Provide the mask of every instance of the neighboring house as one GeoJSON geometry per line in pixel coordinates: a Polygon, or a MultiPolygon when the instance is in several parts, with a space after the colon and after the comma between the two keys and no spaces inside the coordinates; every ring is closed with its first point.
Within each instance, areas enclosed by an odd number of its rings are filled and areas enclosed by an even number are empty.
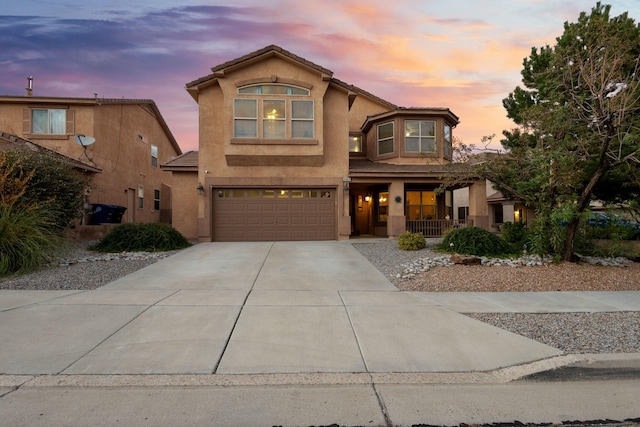
{"type": "MultiPolygon", "coordinates": [[[[500,232],[500,228],[504,222],[521,222],[528,225],[535,219],[535,211],[525,206],[521,201],[508,199],[499,191],[494,188],[492,182],[486,180],[486,194],[488,218],[488,229],[494,232],[500,232]]],[[[469,209],[469,188],[462,188],[454,190],[454,220],[463,220],[467,217],[469,209]]]]}
{"type": "MultiPolygon", "coordinates": [[[[159,165],[181,154],[181,150],[153,100],[84,98],[69,98],[28,96],[0,96],[0,127],[5,143],[27,142],[54,152],[73,160],[94,174],[91,188],[86,191],[87,211],[90,204],[103,204],[126,207],[122,222],[171,222],[171,175],[163,172],[159,165]],[[95,142],[84,147],[76,142],[77,135],[81,141],[90,141],[89,137],[95,138],[95,142]]],[[[87,215],[83,222],[90,222],[87,215]]]]}
{"type": "MultiPolygon", "coordinates": [[[[212,73],[186,84],[186,89],[199,105],[199,149],[196,174],[192,161],[179,184],[174,180],[174,194],[197,195],[197,209],[174,218],[174,225],[179,231],[192,230],[197,223],[197,238],[202,241],[280,240],[341,240],[356,235],[395,237],[408,229],[438,236],[454,225],[452,190],[439,193],[435,191],[445,177],[456,175],[457,165],[452,165],[452,132],[460,120],[449,108],[402,108],[334,78],[331,71],[275,46],[268,47],[212,68],[212,73]]],[[[488,227],[485,183],[469,181],[472,202],[468,220],[476,225],[488,227]]],[[[176,175],[176,163],[170,162],[162,166],[176,175]]],[[[174,198],[174,211],[179,202],[174,198]]]]}

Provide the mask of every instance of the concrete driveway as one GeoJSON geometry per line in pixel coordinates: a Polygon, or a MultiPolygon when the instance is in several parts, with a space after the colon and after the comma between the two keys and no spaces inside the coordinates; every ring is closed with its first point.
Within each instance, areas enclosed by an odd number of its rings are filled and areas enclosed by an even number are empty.
{"type": "Polygon", "coordinates": [[[315,373],[409,373],[486,371],[560,355],[559,350],[474,320],[442,306],[430,299],[399,291],[348,242],[324,242],[201,243],[96,290],[50,292],[0,291],[0,374],[218,374],[315,373]]]}

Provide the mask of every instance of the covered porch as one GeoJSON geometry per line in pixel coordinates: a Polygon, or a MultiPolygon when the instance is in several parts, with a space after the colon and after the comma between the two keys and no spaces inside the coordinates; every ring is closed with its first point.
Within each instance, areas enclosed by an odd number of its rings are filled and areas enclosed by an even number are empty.
{"type": "MultiPolygon", "coordinates": [[[[375,163],[367,160],[351,160],[348,186],[349,212],[351,224],[351,237],[364,236],[395,238],[404,231],[419,232],[426,237],[441,237],[451,229],[476,225],[488,224],[486,195],[483,186],[482,191],[470,190],[474,197],[469,209],[469,215],[464,218],[454,218],[453,187],[440,191],[441,183],[456,177],[457,165],[399,165],[375,163]]],[[[482,187],[483,181],[470,180],[455,184],[460,187],[473,187],[478,184],[482,187]]]]}

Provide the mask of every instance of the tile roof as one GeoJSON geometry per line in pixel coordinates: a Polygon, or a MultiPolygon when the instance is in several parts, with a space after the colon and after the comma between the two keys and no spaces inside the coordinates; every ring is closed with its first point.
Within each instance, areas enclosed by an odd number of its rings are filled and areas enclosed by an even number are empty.
{"type": "Polygon", "coordinates": [[[187,171],[197,171],[199,158],[198,151],[191,150],[166,162],[160,165],[162,169],[176,171],[180,170],[187,171]]]}
{"type": "Polygon", "coordinates": [[[460,177],[464,174],[469,172],[466,165],[454,163],[448,164],[396,164],[381,162],[376,162],[365,159],[350,159],[349,164],[349,176],[358,177],[392,176],[403,177],[430,178],[460,177]]]}

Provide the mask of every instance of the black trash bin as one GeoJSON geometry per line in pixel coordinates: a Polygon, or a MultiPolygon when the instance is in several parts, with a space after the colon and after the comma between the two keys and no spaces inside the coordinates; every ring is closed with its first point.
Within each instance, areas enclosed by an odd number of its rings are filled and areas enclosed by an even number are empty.
{"type": "Polygon", "coordinates": [[[106,223],[120,223],[123,215],[127,208],[120,206],[116,205],[102,204],[91,204],[92,209],[90,213],[89,222],[90,225],[96,225],[106,223]]]}

